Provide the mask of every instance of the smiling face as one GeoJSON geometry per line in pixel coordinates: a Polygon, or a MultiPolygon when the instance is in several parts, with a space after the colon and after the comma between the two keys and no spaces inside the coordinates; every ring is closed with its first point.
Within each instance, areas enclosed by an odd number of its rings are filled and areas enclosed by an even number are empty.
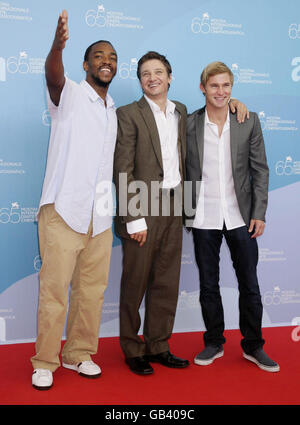
{"type": "Polygon", "coordinates": [[[116,52],[110,43],[100,42],[101,43],[94,44],[89,52],[87,60],[84,61],[83,66],[87,74],[86,80],[92,84],[95,84],[102,87],[108,87],[113,78],[116,74],[117,70],[117,56],[116,52]]]}
{"type": "Polygon", "coordinates": [[[158,59],[150,59],[142,64],[140,72],[140,82],[142,89],[146,96],[150,98],[151,100],[156,101],[159,99],[166,99],[169,87],[171,80],[171,76],[168,72],[165,65],[158,59]]]}
{"type": "Polygon", "coordinates": [[[226,72],[227,73],[222,73],[209,77],[205,85],[205,86],[201,83],[200,87],[201,91],[205,94],[206,100],[206,104],[208,108],[218,109],[226,108],[231,97],[232,85],[230,75],[226,72]]]}

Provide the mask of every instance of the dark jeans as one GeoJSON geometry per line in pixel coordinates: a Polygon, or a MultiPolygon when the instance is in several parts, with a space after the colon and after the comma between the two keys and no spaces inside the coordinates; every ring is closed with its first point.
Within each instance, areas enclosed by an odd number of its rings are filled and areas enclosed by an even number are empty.
{"type": "Polygon", "coordinates": [[[220,250],[223,234],[230,251],[231,257],[238,281],[239,297],[239,326],[243,337],[241,344],[244,351],[249,354],[254,350],[263,346],[264,342],[261,330],[262,314],[263,310],[258,282],[256,269],[258,261],[258,248],[256,238],[251,239],[250,235],[246,226],[231,230],[227,230],[225,226],[222,230],[193,229],[193,233],[196,261],[199,269],[200,283],[200,302],[204,321],[206,328],[204,335],[204,339],[205,345],[220,345],[226,342],[223,335],[224,327],[224,316],[222,302],[219,285],[219,270],[220,250]]]}

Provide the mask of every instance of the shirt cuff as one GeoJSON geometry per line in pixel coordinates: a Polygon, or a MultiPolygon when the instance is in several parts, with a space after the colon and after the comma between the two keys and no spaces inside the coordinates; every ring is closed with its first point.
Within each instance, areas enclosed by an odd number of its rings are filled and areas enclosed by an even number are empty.
{"type": "Polygon", "coordinates": [[[144,218],[140,218],[142,219],[138,219],[131,222],[126,223],[127,231],[130,234],[136,233],[142,231],[147,230],[147,226],[146,222],[144,218]]]}

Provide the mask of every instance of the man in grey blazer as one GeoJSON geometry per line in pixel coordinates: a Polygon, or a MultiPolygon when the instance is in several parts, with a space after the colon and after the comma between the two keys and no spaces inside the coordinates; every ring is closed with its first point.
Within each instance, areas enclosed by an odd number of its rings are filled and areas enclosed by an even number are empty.
{"type": "Polygon", "coordinates": [[[279,365],[268,357],[262,348],[264,344],[261,326],[263,310],[257,276],[258,250],[256,238],[263,234],[265,226],[265,215],[268,197],[268,181],[269,175],[262,132],[257,114],[250,112],[249,119],[239,124],[230,112],[228,105],[233,83],[233,74],[227,66],[220,62],[213,62],[202,71],[200,88],[206,98],[206,107],[196,111],[187,118],[187,130],[186,180],[192,182],[192,203],[195,214],[187,218],[187,228],[192,226],[196,261],[199,269],[200,283],[200,302],[206,330],[204,337],[205,348],[193,359],[196,365],[207,365],[223,355],[224,332],[224,317],[219,285],[219,256],[223,235],[227,243],[238,281],[239,295],[240,329],[243,337],[241,344],[245,358],[257,364],[261,369],[272,372],[279,371],[279,365]]]}

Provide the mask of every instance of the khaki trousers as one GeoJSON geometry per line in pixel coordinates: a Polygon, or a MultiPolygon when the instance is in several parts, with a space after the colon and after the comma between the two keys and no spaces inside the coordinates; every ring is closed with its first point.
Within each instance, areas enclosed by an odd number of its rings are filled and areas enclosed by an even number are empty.
{"type": "Polygon", "coordinates": [[[48,204],[41,208],[39,219],[39,239],[42,264],[40,275],[40,289],[38,315],[38,335],[36,343],[36,355],[30,359],[34,368],[42,368],[54,371],[60,366],[59,354],[61,350],[61,339],[63,334],[68,306],[69,305],[66,333],[67,339],[62,352],[62,359],[64,363],[73,364],[91,359],[91,355],[96,353],[98,348],[99,329],[105,290],[107,286],[112,245],[112,232],[111,228],[92,238],[92,224],[87,234],[81,234],[74,231],[68,226],[55,210],[54,204],[48,204]],[[72,287],[69,292],[70,282],[72,287]]]}

